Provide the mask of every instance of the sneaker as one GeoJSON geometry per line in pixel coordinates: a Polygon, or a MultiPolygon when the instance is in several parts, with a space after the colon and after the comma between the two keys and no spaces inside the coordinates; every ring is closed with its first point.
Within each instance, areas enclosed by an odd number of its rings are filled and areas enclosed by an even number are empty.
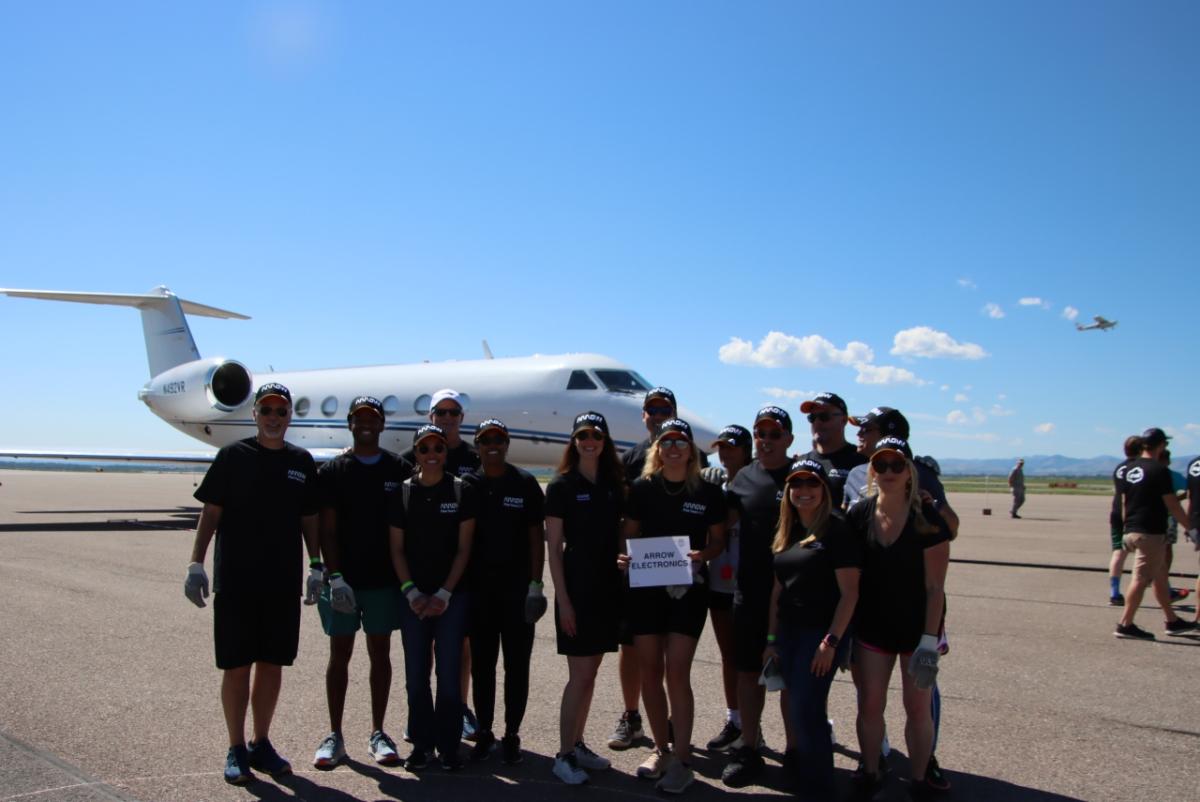
{"type": "Polygon", "coordinates": [[[476,741],[470,753],[470,759],[475,762],[482,762],[488,759],[495,744],[494,734],[490,731],[486,730],[477,733],[476,741]]]}
{"type": "Polygon", "coordinates": [[[515,765],[521,763],[523,759],[521,748],[521,743],[519,735],[513,734],[506,734],[501,741],[501,746],[502,762],[508,765],[515,765]]]}
{"type": "Polygon", "coordinates": [[[837,741],[835,732],[834,723],[832,719],[827,719],[830,735],[830,740],[832,744],[837,744],[837,741]]]}
{"type": "Polygon", "coordinates": [[[456,748],[452,754],[439,753],[439,760],[442,770],[449,772],[455,772],[463,768],[463,762],[456,748]]]}
{"type": "Polygon", "coordinates": [[[924,778],[924,783],[927,788],[933,792],[942,793],[949,791],[952,785],[941,770],[935,756],[931,754],[928,763],[924,778]]]}
{"type": "Polygon", "coordinates": [[[762,773],[764,766],[764,761],[756,748],[743,746],[734,753],[731,759],[722,772],[721,780],[724,784],[731,787],[742,787],[750,784],[762,773]]]}
{"type": "Polygon", "coordinates": [[[612,749],[622,750],[631,747],[636,740],[643,737],[642,719],[638,711],[626,711],[621,717],[607,743],[608,747],[612,749]]]}
{"type": "Polygon", "coordinates": [[[678,760],[672,760],[667,770],[665,776],[655,784],[656,789],[665,793],[674,794],[681,794],[694,782],[694,772],[690,766],[678,760]]]}
{"type": "Polygon", "coordinates": [[[583,742],[580,741],[575,745],[574,754],[577,765],[582,768],[588,770],[604,770],[611,767],[611,761],[598,755],[583,742]]]}
{"type": "Polygon", "coordinates": [[[462,718],[462,738],[469,741],[475,741],[478,731],[478,722],[473,712],[464,704],[462,718]]]}
{"type": "Polygon", "coordinates": [[[248,745],[248,762],[251,767],[265,772],[274,778],[289,774],[293,771],[290,763],[279,755],[267,737],[256,743],[251,741],[248,745]]]}
{"type": "Polygon", "coordinates": [[[931,786],[927,780],[909,780],[907,784],[907,789],[908,797],[915,802],[934,799],[940,792],[931,786]]]}
{"type": "Polygon", "coordinates": [[[658,780],[666,774],[668,768],[673,761],[671,754],[655,749],[650,755],[636,770],[636,776],[640,779],[658,780]]]}
{"type": "Polygon", "coordinates": [[[859,769],[854,772],[852,779],[854,789],[852,799],[873,799],[883,787],[883,772],[872,774],[864,771],[860,762],[859,769]]]}
{"type": "Polygon", "coordinates": [[[1177,618],[1176,620],[1165,623],[1165,634],[1172,635],[1190,633],[1196,631],[1196,622],[1177,618]]]}
{"type": "Polygon", "coordinates": [[[405,768],[410,772],[416,772],[427,768],[429,763],[429,756],[423,749],[414,749],[404,763],[405,768]]]}
{"type": "Polygon", "coordinates": [[[568,785],[579,785],[588,782],[589,774],[577,765],[574,751],[565,754],[556,756],[553,768],[554,775],[568,785]]]}
{"type": "Polygon", "coordinates": [[[1110,606],[1116,606],[1123,607],[1125,603],[1125,597],[1119,593],[1115,596],[1110,596],[1109,602],[1110,606]]]}
{"type": "Polygon", "coordinates": [[[1170,600],[1172,603],[1186,599],[1189,595],[1191,590],[1184,588],[1178,588],[1172,587],[1169,589],[1170,595],[1170,600]]]}
{"type": "MultiPolygon", "coordinates": [[[[369,737],[369,753],[377,764],[385,766],[396,766],[401,762],[394,741],[385,733],[381,730],[377,730],[369,737]]],[[[343,748],[341,754],[345,757],[345,752],[343,748]]],[[[340,746],[341,737],[337,736],[340,746]]]]}
{"type": "Polygon", "coordinates": [[[1142,629],[1135,624],[1123,625],[1118,623],[1114,635],[1119,638],[1150,640],[1154,640],[1155,636],[1151,633],[1142,629]]]}
{"type": "Polygon", "coordinates": [[[402,738],[404,742],[412,744],[412,741],[410,731],[408,726],[406,726],[402,734],[402,738]]]}
{"type": "Polygon", "coordinates": [[[891,750],[889,741],[885,730],[881,743],[881,748],[880,752],[881,758],[889,757],[891,750]]]}
{"type": "Polygon", "coordinates": [[[322,741],[316,751],[313,761],[314,767],[325,770],[332,769],[345,760],[347,756],[342,735],[336,732],[330,732],[322,741]]]}
{"type": "Polygon", "coordinates": [[[227,754],[224,771],[224,779],[227,783],[235,785],[244,785],[256,779],[249,766],[248,751],[245,745],[239,745],[230,747],[227,754]]]}
{"type": "MultiPolygon", "coordinates": [[[[889,773],[888,758],[881,753],[879,757],[878,766],[878,775],[881,777],[889,773]]],[[[853,778],[857,778],[867,774],[864,761],[860,759],[855,769],[852,773],[853,778]]]]}
{"type": "Polygon", "coordinates": [[[729,749],[741,736],[741,729],[732,722],[727,720],[719,734],[706,744],[706,748],[711,751],[716,751],[723,752],[729,749]]]}

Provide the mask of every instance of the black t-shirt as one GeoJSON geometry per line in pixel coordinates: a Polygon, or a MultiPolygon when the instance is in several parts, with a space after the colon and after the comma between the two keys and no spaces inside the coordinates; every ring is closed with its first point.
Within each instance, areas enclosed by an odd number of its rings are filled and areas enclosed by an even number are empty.
{"type": "Polygon", "coordinates": [[[354,589],[373,589],[394,585],[397,580],[390,554],[389,515],[392,495],[410,474],[409,466],[393,453],[383,450],[375,463],[367,464],[350,453],[341,454],[321,467],[318,476],[322,508],[332,508],[336,516],[337,569],[343,574],[347,583],[354,589]]]}
{"type": "Polygon", "coordinates": [[[641,476],[650,448],[654,442],[652,438],[648,438],[623,452],[620,457],[621,462],[625,472],[626,481],[631,484],[641,476]]]}
{"type": "Polygon", "coordinates": [[[1188,463],[1186,476],[1189,505],[1188,509],[1189,515],[1189,528],[1195,529],[1200,527],[1200,456],[1188,463]]]}
{"type": "MultiPolygon", "coordinates": [[[[460,440],[458,445],[447,450],[446,459],[444,470],[449,475],[462,477],[479,468],[481,464],[478,452],[464,440],[460,440]]],[[[399,456],[409,465],[410,471],[415,473],[417,464],[415,450],[411,447],[399,456]]]]}
{"type": "Polygon", "coordinates": [[[821,454],[815,448],[801,457],[818,461],[826,469],[833,507],[837,509],[842,506],[843,494],[843,488],[850,472],[854,467],[865,464],[869,460],[864,455],[860,454],[854,445],[847,443],[837,451],[827,454],[821,454]]]}
{"type": "Polygon", "coordinates": [[[807,535],[804,526],[797,521],[793,526],[792,538],[795,542],[787,549],[774,555],[774,572],[781,585],[778,612],[780,622],[788,626],[803,628],[828,629],[841,596],[835,573],[837,569],[853,567],[861,568],[863,560],[862,541],[848,526],[839,512],[834,512],[820,538],[804,545],[800,543],[807,535]]]}
{"type": "Polygon", "coordinates": [[[1168,513],[1162,497],[1174,493],[1170,471],[1155,459],[1139,458],[1131,461],[1126,470],[1122,485],[1125,512],[1124,533],[1166,534],[1168,513]]]}
{"type": "Polygon", "coordinates": [[[855,505],[846,515],[850,530],[863,542],[863,567],[860,583],[860,594],[855,617],[855,633],[862,641],[885,650],[899,653],[913,651],[925,629],[926,601],[924,555],[925,550],[951,539],[949,528],[931,505],[923,507],[923,514],[928,522],[938,527],[936,532],[922,534],[916,530],[915,513],[911,512],[899,537],[890,545],[885,547],[869,535],[878,498],[871,497],[855,505]]]}
{"type": "Polygon", "coordinates": [[[1118,529],[1123,528],[1122,511],[1122,498],[1124,494],[1124,476],[1125,472],[1133,460],[1127,458],[1115,468],[1112,475],[1114,490],[1110,515],[1110,527],[1118,529]]]}
{"type": "Polygon", "coordinates": [[[472,586],[476,589],[493,588],[499,585],[524,590],[529,586],[531,568],[529,531],[531,526],[541,526],[544,519],[544,495],[538,482],[530,473],[511,465],[506,465],[504,475],[496,478],[486,477],[481,468],[463,478],[476,490],[477,510],[475,531],[472,548],[471,569],[472,586]]]}
{"type": "Polygon", "coordinates": [[[771,547],[777,525],[784,484],[790,469],[790,464],[768,471],[757,460],[740,470],[725,491],[729,506],[738,512],[740,521],[738,567],[738,589],[744,599],[768,599],[772,588],[773,553],[771,547]]]}
{"type": "MultiPolygon", "coordinates": [[[[651,477],[638,479],[631,485],[626,514],[627,518],[640,522],[639,537],[688,536],[692,550],[702,550],[707,544],[708,530],[712,525],[724,522],[727,514],[727,504],[721,487],[701,480],[695,490],[689,490],[686,483],[667,482],[660,472],[651,477]]],[[[703,573],[707,575],[707,564],[701,563],[703,573]]]]}
{"type": "MultiPolygon", "coordinates": [[[[409,481],[411,488],[407,511],[403,502],[403,485],[392,495],[390,525],[404,530],[405,555],[412,580],[423,594],[433,594],[443,586],[458,552],[460,522],[476,518],[475,490],[463,481],[461,487],[461,500],[456,500],[454,477],[446,473],[439,483],[430,487],[423,486],[415,476],[409,481]]],[[[463,589],[466,578],[465,574],[458,586],[452,590],[463,589]]]]}
{"type": "Polygon", "coordinates": [[[546,490],[545,516],[562,518],[565,545],[563,555],[564,571],[573,603],[579,604],[584,594],[597,593],[603,598],[611,598],[619,591],[621,574],[615,562],[619,549],[619,533],[623,502],[621,488],[592,483],[576,469],[553,477],[546,490]]]}
{"type": "Polygon", "coordinates": [[[315,463],[308,451],[286,443],[279,449],[266,448],[252,437],[221,448],[194,495],[200,502],[221,507],[222,513],[217,527],[214,557],[214,591],[238,594],[300,593],[303,568],[301,517],[317,513],[319,508],[315,463]]]}

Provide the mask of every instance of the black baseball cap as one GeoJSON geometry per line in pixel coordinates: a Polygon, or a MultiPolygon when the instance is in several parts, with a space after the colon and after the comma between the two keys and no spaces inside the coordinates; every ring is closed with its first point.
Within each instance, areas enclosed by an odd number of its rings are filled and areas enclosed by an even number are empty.
{"type": "Polygon", "coordinates": [[[848,419],[851,424],[858,427],[862,427],[872,423],[877,424],[882,434],[886,436],[894,436],[907,440],[910,433],[909,424],[906,418],[897,410],[890,407],[883,406],[872,408],[866,415],[850,416],[848,419]]]}
{"type": "Polygon", "coordinates": [[[1155,427],[1144,430],[1141,436],[1145,448],[1153,448],[1161,444],[1168,442],[1171,438],[1160,428],[1155,427]]]}
{"type": "Polygon", "coordinates": [[[439,437],[444,443],[446,439],[445,432],[441,427],[434,424],[426,424],[418,428],[414,434],[413,443],[415,445],[427,437],[432,436],[439,437]]]}
{"type": "Polygon", "coordinates": [[[607,421],[602,414],[592,411],[587,411],[576,416],[573,423],[572,432],[572,436],[584,429],[593,428],[603,432],[607,437],[608,433],[607,421]]]}
{"type": "Polygon", "coordinates": [[[660,398],[668,402],[673,410],[677,409],[676,399],[674,394],[669,388],[659,386],[653,388],[646,393],[643,404],[643,408],[656,398],[660,398]]]}
{"type": "Polygon", "coordinates": [[[781,407],[770,405],[760,409],[756,415],[754,422],[756,426],[761,420],[771,420],[787,432],[792,432],[792,423],[789,413],[781,407]]]}
{"type": "Polygon", "coordinates": [[[877,455],[885,451],[889,451],[900,454],[908,460],[912,460],[912,454],[910,446],[905,439],[893,436],[888,436],[880,439],[876,445],[875,449],[872,454],[872,459],[877,455]]]}
{"type": "Polygon", "coordinates": [[[285,386],[279,383],[271,382],[260,386],[256,392],[254,400],[256,404],[263,399],[272,396],[277,396],[292,404],[292,397],[289,389],[285,386]]]}
{"type": "Polygon", "coordinates": [[[823,405],[833,406],[839,409],[843,414],[847,414],[847,406],[845,402],[841,397],[834,393],[828,392],[824,392],[817,395],[812,399],[803,402],[800,406],[800,411],[807,414],[818,406],[823,405]]]}
{"type": "Polygon", "coordinates": [[[725,444],[750,449],[752,448],[752,435],[750,431],[739,425],[734,424],[726,426],[719,432],[717,440],[712,443],[710,447],[714,449],[721,444],[725,444]]]}
{"type": "Polygon", "coordinates": [[[791,465],[786,481],[789,482],[798,476],[809,474],[816,476],[824,482],[828,486],[828,476],[825,466],[820,462],[810,458],[802,458],[791,465]]]}
{"type": "Polygon", "coordinates": [[[480,423],[475,433],[474,438],[477,442],[482,435],[491,430],[499,430],[507,439],[509,435],[507,427],[503,422],[495,418],[489,418],[480,423]]]}
{"type": "Polygon", "coordinates": [[[376,413],[380,418],[384,418],[384,412],[382,404],[379,400],[371,396],[363,395],[355,398],[351,401],[348,414],[348,418],[353,417],[355,413],[361,409],[369,409],[376,413]]]}
{"type": "Polygon", "coordinates": [[[664,422],[659,429],[659,436],[660,440],[666,434],[673,433],[682,435],[690,442],[694,441],[691,427],[687,422],[681,419],[671,419],[664,422]]]}

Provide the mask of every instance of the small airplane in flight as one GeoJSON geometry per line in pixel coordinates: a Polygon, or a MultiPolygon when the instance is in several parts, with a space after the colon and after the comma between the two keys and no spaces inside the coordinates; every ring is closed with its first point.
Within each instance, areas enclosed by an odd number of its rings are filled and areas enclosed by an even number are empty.
{"type": "MultiPolygon", "coordinates": [[[[331,458],[352,444],[345,419],[350,401],[360,394],[374,395],[382,401],[387,419],[380,446],[399,453],[409,448],[414,430],[427,422],[432,392],[450,386],[464,395],[462,434],[470,440],[478,423],[493,416],[504,421],[510,429],[510,462],[528,467],[555,467],[571,437],[572,418],[579,412],[593,410],[605,415],[617,450],[629,448],[647,436],[641,415],[644,393],[652,386],[635,370],[611,358],[595,354],[538,355],[512,358],[492,358],[485,342],[485,359],[253,374],[239,361],[222,357],[201,358],[185,315],[247,320],[248,316],[180,299],[163,285],[146,294],[126,294],[0,289],[0,294],[25,298],[132,307],[141,311],[150,377],[137,396],[157,416],[184,433],[216,448],[256,434],[252,398],[256,386],[277,381],[290,388],[295,403],[287,440],[310,451],[319,460],[331,458]]],[[[83,453],[8,451],[2,457],[145,462],[210,462],[213,455],[154,453],[83,453]]],[[[716,439],[716,430],[682,406],[677,413],[690,422],[701,449],[716,439]]]]}
{"type": "Polygon", "coordinates": [[[1097,330],[1106,331],[1113,328],[1117,325],[1117,321],[1110,321],[1099,315],[1093,317],[1094,323],[1086,325],[1076,323],[1077,331],[1097,330]]]}

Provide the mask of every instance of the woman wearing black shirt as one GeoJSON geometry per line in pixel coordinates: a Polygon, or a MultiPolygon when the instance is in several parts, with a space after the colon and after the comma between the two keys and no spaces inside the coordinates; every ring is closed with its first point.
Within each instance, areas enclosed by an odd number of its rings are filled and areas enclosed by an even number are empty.
{"type": "Polygon", "coordinates": [[[898,655],[904,662],[901,677],[906,719],[905,735],[912,769],[911,791],[916,795],[929,790],[925,778],[932,745],[931,687],[936,673],[938,635],[944,609],[944,582],[949,559],[951,534],[945,521],[919,487],[908,444],[899,438],[887,437],[879,440],[868,467],[869,495],[848,512],[848,522],[865,544],[859,603],[855,615],[855,658],[859,688],[858,738],[863,761],[858,780],[869,789],[882,784],[879,764],[888,684],[898,655]]]}
{"type": "Polygon", "coordinates": [[[857,602],[862,561],[862,544],[833,507],[825,467],[818,461],[805,458],[795,463],[786,480],[786,494],[780,505],[780,519],[773,544],[775,581],[770,609],[768,644],[763,659],[777,658],[788,690],[789,712],[795,736],[795,766],[800,793],[819,798],[833,793],[833,746],[825,707],[835,670],[847,650],[846,635],[857,602]]]}
{"type": "Polygon", "coordinates": [[[560,714],[560,747],[554,763],[553,773],[569,785],[588,781],[587,769],[607,769],[611,763],[586,747],[583,736],[594,690],[595,678],[604,654],[617,651],[621,604],[621,577],[617,562],[624,483],[623,472],[602,414],[587,411],[575,417],[572,438],[547,489],[545,509],[548,561],[555,588],[555,618],[558,653],[567,656],[569,677],[563,692],[560,714]]]}

